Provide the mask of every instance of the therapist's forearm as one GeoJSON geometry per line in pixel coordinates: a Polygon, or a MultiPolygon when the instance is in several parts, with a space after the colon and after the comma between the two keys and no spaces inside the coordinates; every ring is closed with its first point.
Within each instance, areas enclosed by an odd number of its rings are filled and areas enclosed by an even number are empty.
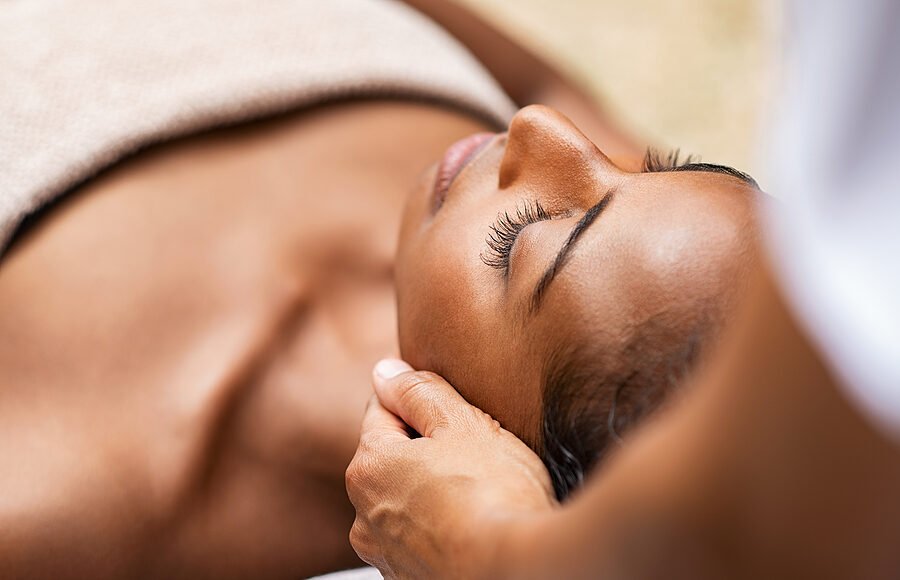
{"type": "Polygon", "coordinates": [[[761,267],[734,327],[682,398],[634,434],[571,501],[560,508],[551,501],[549,479],[538,457],[436,375],[404,369],[375,374],[376,398],[367,411],[356,456],[347,473],[347,489],[358,513],[350,539],[359,554],[392,577],[637,578],[896,578],[900,567],[900,493],[900,451],[868,425],[846,401],[786,309],[768,272],[761,267]],[[423,436],[410,438],[407,425],[423,436]]]}
{"type": "Polygon", "coordinates": [[[555,514],[516,527],[497,557],[498,566],[513,566],[518,577],[691,577],[895,577],[900,569],[900,553],[895,549],[900,532],[900,450],[877,433],[851,408],[787,311],[767,271],[761,271],[735,330],[680,404],[638,433],[630,445],[590,482],[583,494],[555,514]]]}

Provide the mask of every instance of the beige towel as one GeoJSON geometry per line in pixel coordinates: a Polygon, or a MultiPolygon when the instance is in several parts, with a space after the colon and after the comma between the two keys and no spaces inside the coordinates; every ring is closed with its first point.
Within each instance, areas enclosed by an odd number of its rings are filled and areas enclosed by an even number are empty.
{"type": "Polygon", "coordinates": [[[512,103],[475,59],[449,35],[417,12],[393,0],[0,0],[0,255],[24,216],[124,157],[148,145],[214,127],[262,117],[340,97],[380,97],[415,98],[451,105],[502,126],[515,111],[512,103]]]}

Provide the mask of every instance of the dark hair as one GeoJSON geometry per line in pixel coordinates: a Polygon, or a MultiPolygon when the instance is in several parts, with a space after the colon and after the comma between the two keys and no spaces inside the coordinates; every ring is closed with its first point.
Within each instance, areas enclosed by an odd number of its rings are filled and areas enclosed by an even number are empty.
{"type": "Polygon", "coordinates": [[[660,406],[667,394],[680,384],[694,365],[703,344],[709,338],[713,325],[705,318],[685,328],[685,324],[662,316],[644,323],[619,352],[602,354],[584,346],[558,348],[545,365],[542,429],[539,453],[550,474],[557,498],[561,500],[581,485],[586,475],[602,462],[611,449],[620,442],[623,434],[660,406]]]}

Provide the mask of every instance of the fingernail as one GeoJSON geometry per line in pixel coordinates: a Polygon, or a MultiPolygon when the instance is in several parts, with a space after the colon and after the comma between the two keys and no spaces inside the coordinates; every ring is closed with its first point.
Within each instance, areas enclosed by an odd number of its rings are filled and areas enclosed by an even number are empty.
{"type": "Polygon", "coordinates": [[[374,372],[379,378],[386,379],[392,378],[402,373],[414,370],[405,362],[397,359],[383,359],[376,364],[374,368],[374,372]]]}

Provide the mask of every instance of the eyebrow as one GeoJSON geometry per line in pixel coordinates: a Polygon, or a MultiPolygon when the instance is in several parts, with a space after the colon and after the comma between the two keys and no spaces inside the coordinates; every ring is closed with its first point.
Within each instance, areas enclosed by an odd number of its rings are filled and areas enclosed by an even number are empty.
{"type": "Polygon", "coordinates": [[[540,306],[547,289],[565,264],[577,242],[584,233],[608,206],[614,197],[615,189],[611,189],[604,195],[602,199],[588,210],[575,225],[552,262],[544,272],[532,291],[528,309],[529,314],[533,315],[540,306]]]}

